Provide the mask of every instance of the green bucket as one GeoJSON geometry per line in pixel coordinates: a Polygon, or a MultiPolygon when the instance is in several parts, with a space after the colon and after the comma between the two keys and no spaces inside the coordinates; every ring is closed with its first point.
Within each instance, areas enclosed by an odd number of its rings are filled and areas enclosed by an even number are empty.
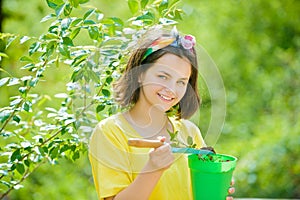
{"type": "Polygon", "coordinates": [[[193,195],[193,200],[225,200],[228,195],[228,190],[230,186],[232,175],[236,165],[237,158],[228,155],[220,154],[215,155],[221,160],[218,162],[204,161],[198,158],[198,154],[193,154],[188,156],[188,160],[190,171],[192,187],[193,195]]]}

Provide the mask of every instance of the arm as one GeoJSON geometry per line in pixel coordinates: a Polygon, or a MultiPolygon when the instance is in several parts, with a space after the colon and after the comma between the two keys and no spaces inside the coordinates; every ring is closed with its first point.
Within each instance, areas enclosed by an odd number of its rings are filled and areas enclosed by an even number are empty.
{"type": "Polygon", "coordinates": [[[126,188],[113,197],[106,198],[104,199],[109,200],[113,199],[116,200],[129,199],[133,200],[137,199],[139,200],[144,199],[148,199],[163,173],[167,169],[170,167],[174,160],[171,150],[170,144],[165,144],[150,152],[148,161],[145,166],[141,172],[131,184],[126,188]]]}

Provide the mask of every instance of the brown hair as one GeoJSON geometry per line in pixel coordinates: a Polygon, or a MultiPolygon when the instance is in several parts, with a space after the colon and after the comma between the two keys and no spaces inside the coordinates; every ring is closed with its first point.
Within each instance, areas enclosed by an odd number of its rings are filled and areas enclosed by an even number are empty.
{"type": "MultiPolygon", "coordinates": [[[[116,100],[122,107],[127,107],[133,105],[138,101],[140,93],[140,84],[138,78],[144,72],[148,69],[161,57],[166,54],[173,54],[181,58],[186,58],[191,64],[191,75],[189,79],[189,83],[185,94],[178,104],[173,108],[176,109],[176,115],[179,119],[182,118],[186,119],[192,116],[196,112],[198,108],[200,103],[200,99],[197,88],[198,70],[197,56],[194,47],[190,50],[184,48],[180,45],[177,47],[171,46],[167,46],[152,53],[143,59],[145,53],[150,44],[161,36],[161,35],[154,39],[147,41],[139,48],[132,53],[130,57],[123,75],[114,85],[114,89],[116,100]]],[[[163,35],[167,35],[164,32],[163,35]]]]}

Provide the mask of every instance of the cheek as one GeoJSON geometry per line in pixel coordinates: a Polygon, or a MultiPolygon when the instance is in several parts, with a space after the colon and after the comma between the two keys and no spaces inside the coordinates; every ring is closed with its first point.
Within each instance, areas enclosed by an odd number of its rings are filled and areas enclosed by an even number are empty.
{"type": "Polygon", "coordinates": [[[187,87],[181,87],[183,88],[179,88],[178,91],[178,96],[180,96],[180,99],[184,96],[187,91],[187,87]]]}
{"type": "Polygon", "coordinates": [[[155,92],[160,90],[162,87],[161,85],[150,83],[145,83],[144,85],[143,83],[143,87],[142,85],[144,92],[145,90],[146,94],[151,95],[155,93],[155,92]]]}

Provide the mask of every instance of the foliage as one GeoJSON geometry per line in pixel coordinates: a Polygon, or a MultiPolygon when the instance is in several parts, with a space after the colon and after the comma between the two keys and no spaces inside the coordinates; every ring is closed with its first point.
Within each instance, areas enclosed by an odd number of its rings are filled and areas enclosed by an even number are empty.
{"type": "Polygon", "coordinates": [[[1,200],[12,191],[23,187],[22,182],[41,166],[47,163],[54,165],[62,158],[73,161],[77,160],[87,149],[87,142],[91,131],[97,122],[104,117],[116,112],[118,108],[113,101],[111,93],[111,82],[118,77],[123,68],[125,61],[124,56],[128,54],[129,41],[135,38],[149,26],[157,25],[166,26],[174,24],[181,18],[182,11],[176,7],[178,0],[146,1],[129,0],[128,5],[133,16],[127,21],[116,17],[107,17],[97,8],[83,7],[88,0],[47,0],[48,7],[52,9],[51,13],[44,17],[40,23],[51,22],[47,32],[35,37],[2,33],[0,36],[2,47],[0,55],[3,60],[8,58],[6,51],[14,46],[29,44],[28,54],[19,58],[21,65],[20,69],[26,71],[25,75],[18,77],[1,68],[4,75],[0,80],[0,87],[8,87],[18,91],[16,95],[10,97],[9,104],[4,106],[0,111],[1,162],[0,167],[0,180],[1,200]],[[69,80],[65,82],[65,88],[64,92],[52,94],[44,88],[41,93],[36,92],[50,76],[47,72],[53,68],[65,70],[69,76],[69,80]],[[50,99],[60,99],[59,106],[46,103],[50,99]],[[83,13],[78,17],[72,13],[77,9],[84,9],[83,13]],[[84,37],[84,42],[79,39],[84,37]]]}

